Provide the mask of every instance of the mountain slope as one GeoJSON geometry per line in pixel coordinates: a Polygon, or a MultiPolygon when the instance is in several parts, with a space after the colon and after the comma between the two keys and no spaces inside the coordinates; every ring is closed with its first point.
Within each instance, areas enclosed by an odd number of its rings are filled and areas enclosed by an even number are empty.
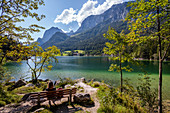
{"type": "Polygon", "coordinates": [[[42,46],[44,49],[50,46],[56,45],[57,44],[61,42],[66,40],[66,39],[70,37],[65,34],[66,33],[57,32],[53,35],[52,36],[48,41],[43,44],[42,45],[42,46]]]}
{"type": "Polygon", "coordinates": [[[77,30],[75,34],[78,33],[80,33],[85,32],[85,31],[94,27],[98,24],[102,22],[107,21],[109,19],[111,19],[111,22],[121,21],[124,20],[125,16],[126,16],[130,9],[130,8],[125,7],[127,6],[127,2],[125,2],[125,3],[113,5],[113,6],[102,14],[100,15],[92,15],[88,17],[82,22],[81,27],[77,30]]]}
{"type": "Polygon", "coordinates": [[[42,38],[39,38],[38,37],[37,42],[41,43],[39,44],[41,45],[49,40],[56,32],[60,32],[63,33],[63,31],[57,27],[51,27],[50,29],[46,30],[42,38]]]}
{"type": "Polygon", "coordinates": [[[109,26],[114,28],[117,32],[122,32],[120,31],[125,30],[125,32],[128,32],[127,27],[127,23],[122,21],[125,17],[129,10],[130,9],[126,8],[127,3],[121,3],[123,4],[118,4],[113,6],[105,12],[103,14],[95,16],[94,15],[86,18],[83,22],[82,25],[77,32],[64,40],[57,42],[51,40],[51,38],[48,42],[48,44],[46,43],[42,45],[43,48],[47,48],[50,45],[54,45],[60,48],[62,51],[67,50],[73,50],[77,49],[88,50],[102,50],[105,45],[105,41],[109,41],[103,37],[103,34],[107,32],[109,26]],[[95,20],[98,19],[99,17],[99,20],[95,20]]]}

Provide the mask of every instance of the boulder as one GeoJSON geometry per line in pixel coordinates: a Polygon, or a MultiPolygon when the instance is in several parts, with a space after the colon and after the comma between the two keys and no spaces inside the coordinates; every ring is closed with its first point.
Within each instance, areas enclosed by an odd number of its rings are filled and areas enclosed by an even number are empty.
{"type": "Polygon", "coordinates": [[[74,81],[78,83],[79,82],[86,82],[85,78],[83,77],[79,79],[77,79],[74,81]]]}
{"type": "Polygon", "coordinates": [[[69,85],[65,85],[64,88],[66,89],[71,88],[71,85],[67,84],[69,85]]]}
{"type": "Polygon", "coordinates": [[[43,111],[44,109],[45,108],[40,108],[36,110],[32,113],[37,113],[43,111]]]}
{"type": "Polygon", "coordinates": [[[44,82],[48,82],[49,80],[50,79],[46,79],[45,81],[44,79],[44,82]]]}
{"type": "Polygon", "coordinates": [[[25,85],[27,87],[34,87],[34,84],[30,83],[25,85]]]}
{"type": "Polygon", "coordinates": [[[94,103],[91,99],[90,94],[86,93],[78,93],[80,94],[75,94],[73,98],[75,103],[78,103],[85,106],[93,105],[94,107],[94,103]]]}
{"type": "Polygon", "coordinates": [[[17,88],[23,86],[25,86],[27,84],[24,80],[20,79],[15,83],[14,87],[17,88]]]}
{"type": "Polygon", "coordinates": [[[79,80],[82,82],[86,82],[85,78],[83,77],[79,80]]]}

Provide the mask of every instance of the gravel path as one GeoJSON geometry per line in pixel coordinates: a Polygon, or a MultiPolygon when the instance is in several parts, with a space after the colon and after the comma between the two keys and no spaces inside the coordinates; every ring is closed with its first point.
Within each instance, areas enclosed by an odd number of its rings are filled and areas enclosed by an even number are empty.
{"type": "Polygon", "coordinates": [[[99,101],[96,96],[97,94],[97,90],[99,89],[95,88],[94,88],[82,82],[77,83],[76,85],[84,88],[84,92],[87,93],[88,93],[92,96],[91,97],[93,100],[95,104],[95,106],[93,107],[87,108],[89,107],[82,107],[83,111],[87,111],[91,113],[97,113],[97,109],[101,106],[100,105],[99,101]]]}

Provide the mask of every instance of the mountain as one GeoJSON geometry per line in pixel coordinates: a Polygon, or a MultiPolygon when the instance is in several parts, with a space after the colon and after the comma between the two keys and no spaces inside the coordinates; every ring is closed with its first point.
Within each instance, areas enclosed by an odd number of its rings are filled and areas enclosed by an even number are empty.
{"type": "Polygon", "coordinates": [[[63,31],[57,27],[51,27],[50,29],[46,30],[42,38],[39,38],[38,37],[37,42],[41,43],[39,44],[41,45],[49,40],[56,32],[60,32],[63,33],[63,31]]]}
{"type": "Polygon", "coordinates": [[[127,6],[127,2],[123,3],[114,5],[109,9],[102,14],[100,15],[92,15],[88,17],[82,22],[81,27],[77,30],[75,34],[78,33],[85,32],[85,31],[94,27],[98,24],[102,22],[107,21],[109,19],[111,19],[111,22],[121,21],[124,20],[125,16],[126,16],[130,9],[130,8],[125,7],[127,6]]]}
{"type": "Polygon", "coordinates": [[[69,33],[65,33],[69,36],[70,36],[74,34],[74,31],[72,29],[69,33]]]}
{"type": "Polygon", "coordinates": [[[42,45],[43,48],[48,48],[46,47],[52,46],[64,41],[68,38],[70,37],[68,36],[67,35],[67,34],[59,32],[55,32],[57,33],[53,34],[51,38],[43,44],[42,45]]]}
{"type": "Polygon", "coordinates": [[[80,49],[83,50],[102,50],[105,45],[105,42],[108,41],[107,39],[103,37],[103,34],[107,32],[109,26],[114,28],[117,32],[121,32],[123,30],[126,32],[128,32],[127,25],[127,23],[122,21],[130,10],[130,8],[126,8],[127,4],[128,3],[124,3],[120,4],[114,5],[113,6],[102,14],[100,15],[93,15],[86,18],[82,23],[81,27],[72,35],[66,38],[63,38],[66,40],[59,41],[50,39],[48,42],[49,43],[44,43],[42,46],[44,49],[50,46],[54,45],[61,49],[61,51],[70,50],[80,49]]]}

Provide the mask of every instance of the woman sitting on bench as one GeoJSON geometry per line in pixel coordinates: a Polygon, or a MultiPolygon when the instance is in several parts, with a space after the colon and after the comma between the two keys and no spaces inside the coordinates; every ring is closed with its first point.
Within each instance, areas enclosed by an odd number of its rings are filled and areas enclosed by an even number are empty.
{"type": "MultiPolygon", "coordinates": [[[[48,94],[47,98],[49,101],[49,105],[51,106],[51,101],[49,100],[52,100],[52,101],[55,105],[55,97],[56,99],[55,95],[54,97],[55,93],[56,92],[50,93],[50,92],[46,94],[48,94]]],[[[46,91],[55,91],[56,89],[56,87],[55,89],[52,81],[49,81],[47,87],[46,91]]]]}
{"type": "Polygon", "coordinates": [[[56,89],[56,87],[55,89],[52,81],[49,81],[48,84],[46,91],[55,91],[56,89]]]}

